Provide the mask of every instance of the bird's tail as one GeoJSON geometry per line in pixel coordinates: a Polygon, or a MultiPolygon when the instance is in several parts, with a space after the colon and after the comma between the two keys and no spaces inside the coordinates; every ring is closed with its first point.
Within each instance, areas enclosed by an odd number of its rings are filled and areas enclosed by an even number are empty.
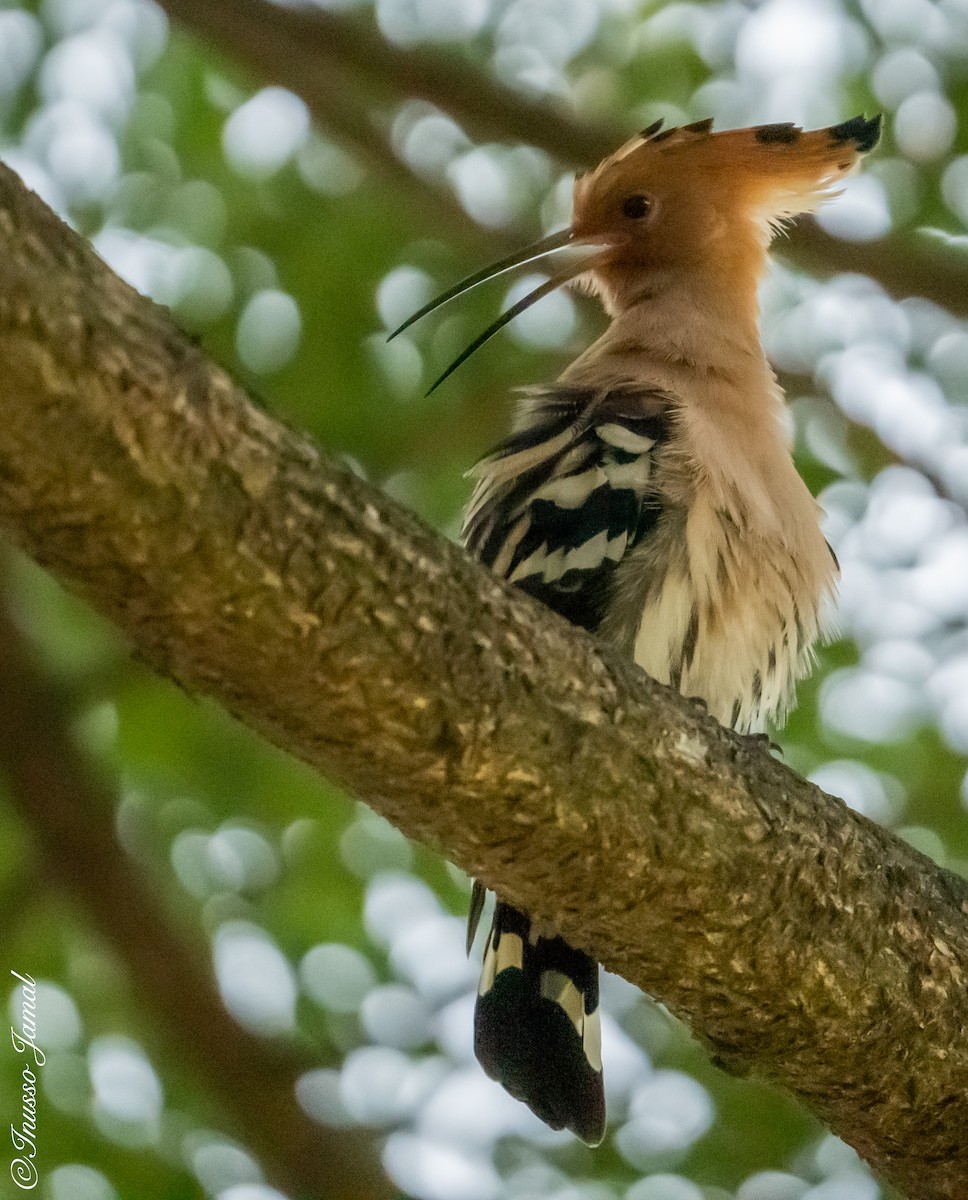
{"type": "Polygon", "coordinates": [[[542,937],[534,935],[529,918],[506,903],[498,902],[487,944],[475,1014],[475,1053],[485,1071],[553,1128],[568,1128],[589,1145],[598,1145],[604,1136],[605,1114],[601,1054],[598,966],[588,955],[569,946],[560,936],[542,937]]]}

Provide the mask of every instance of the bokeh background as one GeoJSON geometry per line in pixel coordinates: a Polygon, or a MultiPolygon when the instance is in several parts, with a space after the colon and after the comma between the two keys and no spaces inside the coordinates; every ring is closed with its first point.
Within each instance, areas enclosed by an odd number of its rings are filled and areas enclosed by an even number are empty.
{"type": "MultiPolygon", "coordinates": [[[[866,111],[886,114],[882,146],[818,220],[825,232],[867,248],[868,275],[839,273],[837,243],[824,242],[824,279],[802,272],[794,239],[763,287],[764,337],[788,392],[798,465],[822,504],[843,572],[840,637],[825,649],[781,740],[789,764],[955,871],[968,870],[968,295],[968,0],[787,0],[650,3],[628,0],[318,0],[318,10],[363,38],[447,63],[492,131],[487,139],[389,74],[377,82],[328,60],[318,72],[331,100],[311,115],[298,95],[247,72],[230,46],[189,35],[147,0],[0,0],[0,155],[126,279],[162,304],[279,417],[301,428],[452,537],[469,487],[463,473],[507,428],[514,387],[550,378],[603,327],[594,303],[560,292],[527,312],[428,399],[424,389],[468,339],[535,280],[498,281],[386,345],[386,333],[442,285],[567,219],[571,174],[553,154],[504,133],[477,72],[522,99],[555,102],[579,124],[631,132],[661,116],[672,124],[714,115],[719,126],[790,120],[817,127],[866,111]],[[905,254],[931,256],[931,299],[883,289],[905,254]]],[[[485,1078],[472,1060],[471,1019],[477,964],[462,952],[468,880],[334,787],[272,750],[213,706],[187,696],[139,667],[118,635],[31,564],[9,555],[9,600],[112,798],[109,812],[76,811],[77,828],[108,822],[118,848],[237,1022],[268,1045],[299,1047],[298,1102],[326,1138],[356,1127],[399,1191],[428,1200],[869,1200],[888,1195],[849,1149],[776,1091],[720,1074],[684,1027],[618,977],[603,980],[610,1135],[598,1152],[550,1131],[485,1078]]],[[[39,1194],[50,1200],[212,1196],[224,1200],[278,1200],[284,1180],[267,1168],[257,1089],[247,1130],[216,1101],[204,1058],[183,1053],[206,1029],[164,1030],[105,921],[91,920],[33,828],[0,785],[0,930],[10,1022],[23,1004],[7,968],[39,980],[39,1040],[48,1056],[39,1106],[39,1194]]],[[[18,1115],[20,1059],[0,1050],[0,1125],[18,1115]]]]}

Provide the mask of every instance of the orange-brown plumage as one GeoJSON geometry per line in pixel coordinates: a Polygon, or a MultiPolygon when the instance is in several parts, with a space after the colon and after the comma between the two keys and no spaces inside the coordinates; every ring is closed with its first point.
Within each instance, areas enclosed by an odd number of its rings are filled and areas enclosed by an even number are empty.
{"type": "Polygon", "coordinates": [[[576,242],[603,242],[609,248],[594,260],[594,274],[607,309],[612,313],[633,295],[645,276],[668,270],[695,273],[749,300],[764,265],[765,252],[778,225],[785,219],[812,210],[835,192],[838,182],[854,167],[863,151],[875,142],[879,122],[860,118],[829,129],[805,132],[792,125],[772,125],[713,133],[710,121],[662,132],[655,126],[634,138],[575,182],[572,230],[576,242]],[[649,202],[649,211],[641,217],[627,217],[622,208],[634,196],[642,196],[649,202]]]}

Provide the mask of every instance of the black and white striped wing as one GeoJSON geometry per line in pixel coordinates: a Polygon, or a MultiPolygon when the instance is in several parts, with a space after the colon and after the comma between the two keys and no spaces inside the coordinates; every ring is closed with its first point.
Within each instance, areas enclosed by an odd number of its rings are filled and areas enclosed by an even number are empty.
{"type": "Polygon", "coordinates": [[[541,419],[513,437],[474,469],[479,480],[465,520],[465,545],[495,571],[545,603],[573,623],[594,631],[607,605],[612,572],[625,555],[654,525],[660,511],[651,489],[655,449],[666,436],[668,405],[665,397],[616,391],[604,396],[565,389],[552,394],[541,419]]]}

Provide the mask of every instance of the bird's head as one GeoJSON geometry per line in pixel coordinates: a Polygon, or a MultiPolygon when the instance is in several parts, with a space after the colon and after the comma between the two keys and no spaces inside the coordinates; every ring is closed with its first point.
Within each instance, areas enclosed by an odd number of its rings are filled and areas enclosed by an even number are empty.
{"type": "Polygon", "coordinates": [[[635,137],[575,183],[571,232],[573,244],[595,244],[605,247],[587,263],[594,283],[609,310],[619,310],[643,291],[662,288],[663,280],[699,275],[708,284],[712,277],[755,285],[762,270],[764,253],[779,225],[786,219],[812,210],[836,192],[836,185],[878,141],[880,118],[858,117],[830,128],[806,132],[789,123],[713,133],[711,120],[663,131],[658,123],[635,137]]]}
{"type": "Polygon", "coordinates": [[[836,185],[879,140],[880,118],[856,117],[833,127],[806,132],[788,123],[714,133],[711,119],[664,131],[658,121],[575,181],[572,224],[468,277],[411,316],[396,334],[430,311],[492,277],[570,247],[585,252],[504,313],[440,376],[435,387],[506,323],[547,293],[580,276],[599,296],[612,316],[644,296],[659,295],[673,287],[724,288],[726,300],[755,302],[755,292],[772,236],[783,220],[812,210],[836,192],[836,185]]]}

